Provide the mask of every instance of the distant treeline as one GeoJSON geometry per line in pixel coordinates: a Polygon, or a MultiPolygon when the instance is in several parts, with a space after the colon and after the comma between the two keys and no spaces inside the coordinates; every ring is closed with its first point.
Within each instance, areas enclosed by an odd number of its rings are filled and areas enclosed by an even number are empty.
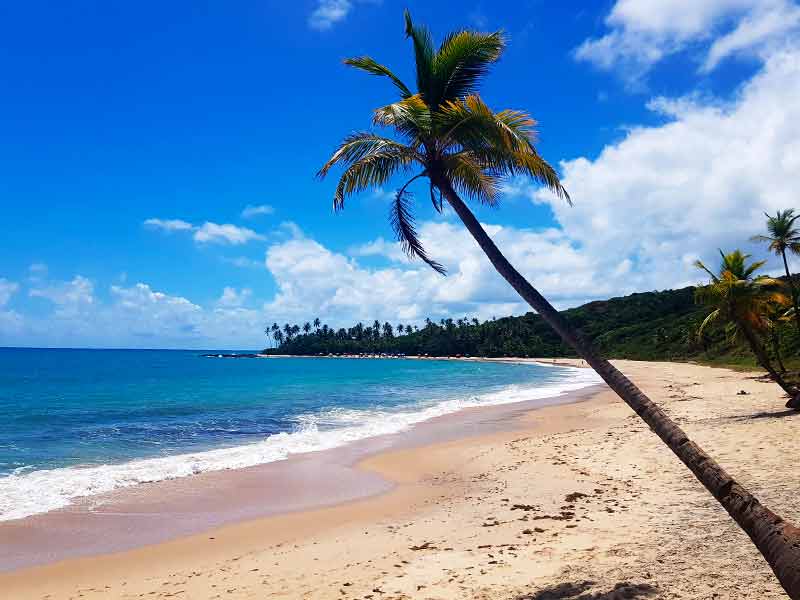
{"type": "MultiPolygon", "coordinates": [[[[302,325],[274,325],[266,330],[276,347],[265,349],[265,353],[302,355],[380,353],[440,356],[464,355],[494,357],[511,356],[566,357],[575,355],[536,314],[529,313],[520,317],[510,317],[480,322],[475,319],[443,319],[437,323],[429,320],[420,326],[374,322],[370,324],[359,323],[349,328],[332,329],[316,320],[302,325]]],[[[563,311],[564,318],[592,341],[606,357],[646,360],[698,360],[748,364],[752,362],[751,351],[740,341],[731,341],[720,328],[698,337],[698,329],[710,310],[695,303],[693,286],[682,289],[634,294],[605,301],[597,301],[563,311]]],[[[780,348],[785,357],[797,356],[800,340],[790,322],[784,322],[774,329],[775,344],[770,347],[780,348]]]]}

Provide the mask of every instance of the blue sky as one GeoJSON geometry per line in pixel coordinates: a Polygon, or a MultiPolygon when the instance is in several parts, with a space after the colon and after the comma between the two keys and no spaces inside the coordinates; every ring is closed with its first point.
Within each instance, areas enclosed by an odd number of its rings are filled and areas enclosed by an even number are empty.
{"type": "Polygon", "coordinates": [[[507,31],[509,50],[485,83],[482,95],[493,107],[528,109],[540,123],[540,152],[558,167],[576,204],[570,210],[524,180],[511,181],[500,210],[476,208],[478,216],[525,274],[561,307],[638,290],[661,289],[700,281],[690,262],[699,257],[712,261],[718,245],[761,252],[746,240],[762,226],[762,212],[793,205],[799,166],[800,8],[791,0],[622,0],[602,2],[395,2],[391,0],[306,0],[288,3],[263,2],[7,3],[0,11],[0,67],[5,91],[0,98],[0,198],[2,202],[0,269],[0,345],[163,347],[259,347],[264,323],[321,319],[335,326],[376,318],[407,322],[446,316],[501,316],[526,310],[493,272],[451,215],[438,216],[421,201],[417,218],[431,252],[452,273],[446,280],[402,258],[386,221],[388,189],[353,199],[342,214],[332,215],[330,198],[336,180],[317,181],[313,175],[345,133],[370,127],[370,110],[394,99],[391,85],[342,66],[342,58],[369,53],[413,82],[410,50],[401,28],[405,6],[438,37],[459,27],[507,31]]]}

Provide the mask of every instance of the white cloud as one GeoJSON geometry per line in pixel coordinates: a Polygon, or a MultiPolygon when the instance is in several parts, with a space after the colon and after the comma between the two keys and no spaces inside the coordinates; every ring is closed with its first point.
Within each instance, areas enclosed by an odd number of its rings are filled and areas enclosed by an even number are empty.
{"type": "MultiPolygon", "coordinates": [[[[143,222],[145,226],[170,232],[177,231],[194,231],[193,238],[197,243],[211,243],[239,245],[255,240],[264,240],[265,237],[248,228],[229,224],[219,224],[207,221],[198,227],[188,222],[178,219],[161,220],[154,217],[143,222]]],[[[248,207],[244,210],[252,209],[252,214],[267,214],[268,206],[264,205],[259,207],[248,207]]]]}
{"type": "Polygon", "coordinates": [[[744,52],[758,52],[771,51],[776,45],[785,44],[789,35],[797,33],[800,26],[800,7],[791,2],[779,1],[775,2],[764,2],[762,6],[744,17],[734,29],[716,40],[710,48],[702,68],[706,72],[713,70],[722,60],[737,53],[744,52]]]}
{"type": "MultiPolygon", "coordinates": [[[[359,256],[382,256],[391,263],[386,267],[367,268],[348,256],[331,251],[312,239],[300,237],[269,247],[266,264],[278,284],[277,296],[264,308],[279,320],[303,320],[316,315],[336,326],[370,319],[420,321],[426,317],[435,318],[466,315],[486,318],[529,310],[494,270],[470,235],[459,225],[443,222],[425,222],[420,225],[420,235],[430,254],[448,267],[449,275],[445,280],[419,261],[409,262],[397,244],[380,238],[354,250],[359,256]]],[[[495,225],[486,225],[487,230],[519,269],[534,280],[559,306],[570,305],[612,290],[610,283],[594,274],[592,260],[580,254],[558,230],[533,231],[495,225]]]]}
{"type": "Polygon", "coordinates": [[[19,290],[19,285],[15,282],[9,280],[5,278],[0,278],[0,307],[6,306],[10,300],[10,298],[19,290]]]}
{"type": "MultiPolygon", "coordinates": [[[[99,347],[236,348],[259,348],[264,344],[263,329],[266,318],[263,310],[249,309],[242,306],[251,298],[252,290],[225,288],[221,298],[213,306],[205,308],[185,298],[156,290],[144,282],[130,286],[110,285],[106,300],[96,295],[94,285],[87,278],[77,275],[72,280],[43,282],[29,291],[29,296],[43,298],[52,303],[52,310],[44,315],[4,310],[0,303],[0,344],[81,347],[99,347]]],[[[0,301],[5,293],[9,296],[18,289],[14,283],[0,279],[0,301]]]]}
{"type": "Polygon", "coordinates": [[[170,232],[175,231],[184,231],[191,230],[194,228],[192,224],[179,219],[167,219],[151,218],[144,221],[145,226],[170,232]]]}
{"type": "Polygon", "coordinates": [[[241,217],[248,219],[253,218],[258,216],[274,214],[275,210],[271,205],[263,204],[261,205],[248,205],[242,210],[241,217]]]}
{"type": "Polygon", "coordinates": [[[236,307],[240,307],[247,302],[252,295],[252,291],[248,288],[243,288],[239,291],[232,287],[227,287],[226,285],[221,296],[217,302],[217,306],[231,308],[236,307]]]}
{"type": "Polygon", "coordinates": [[[693,98],[677,99],[657,99],[649,104],[670,118],[663,126],[632,128],[622,141],[606,146],[596,159],[579,158],[561,163],[563,181],[576,203],[572,209],[543,192],[532,192],[533,200],[550,202],[566,236],[577,243],[583,255],[600,257],[595,266],[604,274],[613,274],[613,265],[630,260],[629,272],[613,285],[619,290],[623,280],[638,290],[669,288],[703,280],[691,263],[698,255],[716,263],[716,248],[761,251],[747,241],[764,227],[764,213],[797,205],[797,174],[800,170],[800,56],[800,50],[785,50],[771,55],[760,73],[745,85],[734,100],[724,103],[693,98]]]}
{"type": "Polygon", "coordinates": [[[323,31],[331,29],[333,25],[346,18],[353,6],[352,0],[319,0],[316,7],[309,17],[308,22],[309,26],[313,29],[323,31]]]}
{"type": "Polygon", "coordinates": [[[196,230],[193,237],[196,242],[203,243],[216,243],[236,245],[240,245],[255,240],[264,240],[265,238],[251,229],[230,224],[218,224],[211,222],[206,222],[196,230]]]}
{"type": "Polygon", "coordinates": [[[766,50],[774,50],[776,45],[785,42],[789,33],[796,30],[800,22],[800,8],[791,0],[617,0],[604,22],[610,31],[600,37],[585,40],[575,51],[575,58],[591,62],[601,69],[619,69],[630,84],[634,84],[655,64],[667,56],[688,49],[699,48],[704,55],[701,70],[709,71],[725,58],[741,52],[762,53],[766,50]]]}
{"type": "Polygon", "coordinates": [[[41,286],[30,289],[29,296],[45,298],[59,307],[59,315],[66,317],[73,316],[84,311],[95,302],[93,283],[89,279],[77,274],[72,280],[61,282],[51,282],[41,286]]]}

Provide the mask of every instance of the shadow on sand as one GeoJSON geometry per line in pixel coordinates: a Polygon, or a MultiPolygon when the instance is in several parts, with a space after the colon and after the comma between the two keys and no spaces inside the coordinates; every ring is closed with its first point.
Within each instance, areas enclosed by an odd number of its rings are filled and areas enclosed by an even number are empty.
{"type": "Polygon", "coordinates": [[[526,594],[516,597],[515,600],[632,600],[649,597],[655,594],[657,590],[654,586],[647,584],[635,584],[624,582],[616,584],[612,590],[606,591],[594,591],[590,589],[596,585],[592,580],[573,583],[565,583],[543,589],[531,594],[526,594]]]}
{"type": "Polygon", "coordinates": [[[763,419],[779,419],[794,416],[800,416],[800,412],[793,409],[789,409],[772,412],[767,411],[746,415],[740,415],[729,417],[730,420],[739,421],[743,421],[763,419]]]}

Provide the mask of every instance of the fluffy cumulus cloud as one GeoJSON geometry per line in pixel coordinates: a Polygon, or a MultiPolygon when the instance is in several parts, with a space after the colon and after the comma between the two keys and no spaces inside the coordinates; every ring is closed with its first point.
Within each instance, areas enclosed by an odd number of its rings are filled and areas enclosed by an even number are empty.
{"type": "MultiPolygon", "coordinates": [[[[418,322],[425,318],[467,315],[488,318],[527,311],[526,307],[509,287],[495,272],[473,240],[461,226],[446,222],[426,222],[420,226],[420,235],[430,254],[447,267],[449,273],[446,280],[426,266],[407,259],[397,243],[379,239],[352,250],[358,256],[381,256],[389,264],[381,267],[365,267],[352,257],[331,251],[314,240],[301,236],[273,246],[267,252],[266,265],[278,284],[278,291],[273,301],[264,306],[268,313],[291,319],[304,319],[310,316],[334,317],[334,325],[346,324],[358,319],[403,320],[418,322]]],[[[577,251],[571,242],[559,230],[531,231],[510,227],[487,224],[486,228],[514,264],[562,306],[578,303],[597,294],[611,293],[612,287],[594,273],[592,261],[577,251]]]]}
{"type": "Polygon", "coordinates": [[[704,102],[693,99],[656,99],[649,104],[668,119],[664,126],[632,128],[621,142],[607,146],[596,159],[579,158],[561,163],[565,185],[577,203],[571,210],[544,192],[529,191],[534,202],[550,202],[566,236],[577,242],[584,255],[605,257],[604,273],[626,259],[632,265],[628,277],[636,289],[666,288],[699,280],[691,264],[698,255],[714,261],[716,248],[755,250],[746,240],[763,224],[765,212],[797,205],[797,175],[800,170],[800,57],[800,51],[786,49],[769,57],[762,71],[743,87],[736,98],[728,103],[704,102]]]}
{"type": "Polygon", "coordinates": [[[211,306],[204,307],[184,297],[159,291],[144,283],[138,283],[130,286],[116,285],[100,290],[87,278],[77,274],[73,279],[66,281],[41,281],[32,283],[27,295],[46,301],[50,308],[42,313],[20,313],[6,309],[10,296],[19,290],[19,285],[0,278],[0,343],[14,345],[94,346],[111,347],[187,347],[194,348],[241,347],[258,347],[262,342],[265,316],[262,308],[247,307],[251,294],[249,289],[224,288],[219,300],[211,306]]]}
{"type": "MultiPolygon", "coordinates": [[[[240,245],[256,240],[264,240],[265,238],[251,229],[231,224],[219,224],[212,222],[206,222],[198,226],[179,219],[167,219],[151,218],[144,221],[144,226],[153,229],[158,229],[168,232],[193,232],[192,236],[195,242],[202,244],[210,243],[234,245],[240,245]]],[[[256,214],[267,214],[268,207],[264,205],[259,207],[246,207],[245,212],[249,209],[253,211],[252,216],[256,214]]]]}
{"type": "Polygon", "coordinates": [[[800,28],[800,7],[792,0],[617,0],[605,20],[608,30],[604,35],[584,41],[575,51],[575,58],[591,62],[602,69],[618,69],[631,83],[635,83],[653,65],[669,55],[689,49],[697,48],[702,56],[699,70],[710,71],[723,60],[735,54],[747,53],[765,56],[784,44],[800,28]]]}
{"type": "Polygon", "coordinates": [[[223,293],[217,301],[217,305],[221,307],[240,307],[245,304],[252,295],[252,291],[248,288],[243,288],[237,291],[235,287],[226,287],[223,289],[223,293]]]}
{"type": "Polygon", "coordinates": [[[334,24],[346,18],[352,8],[353,2],[350,0],[319,0],[315,8],[310,15],[308,21],[309,26],[313,29],[324,31],[332,28],[334,24]]]}

